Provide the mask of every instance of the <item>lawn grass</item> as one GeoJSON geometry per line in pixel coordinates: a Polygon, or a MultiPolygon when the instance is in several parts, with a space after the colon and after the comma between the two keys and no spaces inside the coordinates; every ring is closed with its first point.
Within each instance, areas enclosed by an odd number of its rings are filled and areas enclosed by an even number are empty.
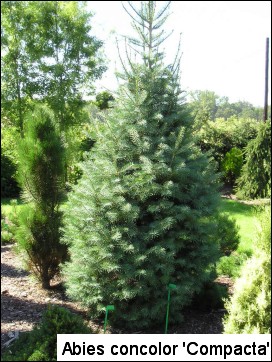
{"type": "Polygon", "coordinates": [[[230,256],[222,256],[217,264],[217,271],[218,275],[227,275],[234,278],[238,277],[242,266],[247,259],[252,255],[256,238],[257,239],[260,222],[260,215],[264,208],[259,204],[254,205],[227,199],[223,199],[220,208],[220,212],[228,214],[236,223],[239,228],[240,241],[237,250],[233,252],[230,256]]]}
{"type": "Polygon", "coordinates": [[[258,215],[261,210],[261,206],[254,205],[250,205],[240,202],[233,200],[226,199],[222,199],[220,211],[226,213],[235,220],[239,228],[240,241],[237,253],[245,253],[249,255],[253,252],[253,241],[256,239],[259,221],[258,215]]]}
{"type": "Polygon", "coordinates": [[[2,198],[1,201],[1,214],[3,214],[8,217],[15,212],[17,213],[24,207],[24,203],[19,199],[2,198]],[[16,200],[16,204],[13,204],[13,200],[16,200]]]}

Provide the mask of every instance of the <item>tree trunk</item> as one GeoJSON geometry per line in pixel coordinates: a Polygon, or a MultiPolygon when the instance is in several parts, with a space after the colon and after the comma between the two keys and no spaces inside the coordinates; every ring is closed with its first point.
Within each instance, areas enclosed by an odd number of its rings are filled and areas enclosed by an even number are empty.
{"type": "Polygon", "coordinates": [[[48,275],[48,272],[46,271],[44,271],[41,277],[42,287],[44,289],[50,289],[50,279],[48,275]]]}

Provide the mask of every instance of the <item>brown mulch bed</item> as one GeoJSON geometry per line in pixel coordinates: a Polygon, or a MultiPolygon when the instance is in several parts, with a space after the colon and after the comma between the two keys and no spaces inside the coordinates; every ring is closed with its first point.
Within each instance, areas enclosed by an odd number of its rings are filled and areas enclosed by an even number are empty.
{"type": "MultiPolygon", "coordinates": [[[[42,313],[49,304],[59,305],[65,307],[73,312],[78,313],[87,319],[87,311],[79,305],[68,300],[64,292],[60,286],[60,280],[53,281],[51,290],[45,290],[41,288],[39,283],[27,272],[23,268],[18,256],[13,249],[13,244],[6,244],[1,246],[1,346],[11,338],[7,335],[16,331],[22,332],[31,330],[35,324],[41,320],[42,313]]],[[[100,329],[101,325],[93,325],[90,321],[89,325],[95,329],[100,329]]]]}
{"type": "MultiPolygon", "coordinates": [[[[19,259],[13,249],[13,244],[6,244],[1,246],[1,282],[2,286],[1,291],[1,346],[12,337],[11,333],[31,330],[35,324],[41,320],[42,313],[46,308],[48,304],[56,304],[67,308],[76,313],[81,314],[87,321],[87,311],[78,304],[69,301],[64,292],[59,286],[61,285],[59,280],[53,281],[53,288],[47,291],[42,289],[37,281],[35,281],[31,275],[23,269],[19,259]]],[[[184,321],[180,327],[176,328],[169,327],[169,333],[196,334],[207,334],[222,333],[222,317],[224,313],[223,309],[215,311],[207,312],[189,311],[186,313],[184,321]]],[[[233,284],[230,278],[224,277],[220,277],[216,282],[227,285],[231,290],[233,284]]],[[[102,322],[97,321],[88,323],[95,330],[102,331],[102,322]]],[[[163,333],[163,331],[155,330],[150,331],[136,331],[132,333],[163,333]]],[[[127,333],[129,332],[118,330],[111,330],[111,333],[127,333]]]]}

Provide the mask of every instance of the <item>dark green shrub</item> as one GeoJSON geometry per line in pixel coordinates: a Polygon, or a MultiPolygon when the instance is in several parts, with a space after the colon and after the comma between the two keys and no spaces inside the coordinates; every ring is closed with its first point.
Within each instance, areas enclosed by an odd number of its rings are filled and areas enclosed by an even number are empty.
{"type": "Polygon", "coordinates": [[[216,266],[216,270],[218,275],[224,275],[230,277],[236,278],[240,276],[241,268],[246,260],[248,259],[248,255],[244,253],[238,253],[234,252],[229,255],[230,256],[222,256],[216,266]]]}
{"type": "Polygon", "coordinates": [[[218,262],[215,269],[211,273],[211,277],[209,281],[205,282],[200,292],[195,295],[193,299],[192,306],[197,309],[202,310],[207,310],[219,308],[222,308],[224,304],[224,300],[227,296],[227,289],[226,287],[215,282],[214,281],[218,275],[223,275],[238,276],[239,268],[240,257],[235,263],[232,256],[235,252],[239,244],[240,239],[238,226],[235,221],[226,214],[221,213],[216,216],[216,223],[214,226],[214,231],[213,235],[214,239],[214,243],[218,243],[220,247],[220,251],[223,256],[218,262]]]}
{"type": "Polygon", "coordinates": [[[12,344],[4,354],[2,360],[5,361],[57,361],[57,334],[89,334],[94,332],[87,326],[81,317],[62,307],[54,306],[49,306],[47,310],[43,314],[41,322],[37,327],[36,325],[31,332],[20,334],[19,339],[12,344]]]}
{"type": "Polygon", "coordinates": [[[90,106],[86,106],[82,112],[81,118],[81,122],[69,128],[66,132],[66,141],[69,146],[66,149],[65,155],[66,159],[66,190],[70,191],[72,185],[76,184],[82,175],[82,172],[78,164],[83,160],[85,152],[90,151],[94,144],[94,140],[89,136],[89,132],[94,109],[98,112],[96,107],[93,105],[90,106]]]}
{"type": "Polygon", "coordinates": [[[226,183],[232,186],[234,186],[235,182],[239,176],[240,176],[243,164],[243,154],[241,150],[237,148],[233,148],[228,152],[227,152],[223,160],[222,165],[222,170],[224,173],[224,178],[226,183]]]}
{"type": "Polygon", "coordinates": [[[1,152],[1,197],[8,197],[8,198],[12,197],[16,197],[19,195],[20,189],[15,175],[16,175],[17,168],[10,158],[1,152]]]}
{"type": "Polygon", "coordinates": [[[229,255],[234,251],[236,250],[240,242],[239,229],[235,221],[236,220],[231,219],[227,214],[222,213],[217,216],[216,220],[217,222],[217,226],[214,231],[215,240],[219,242],[220,248],[221,253],[224,255],[229,255]]]}
{"type": "Polygon", "coordinates": [[[209,311],[214,309],[223,308],[224,304],[224,300],[227,298],[228,294],[227,287],[223,285],[221,285],[213,281],[211,281],[204,284],[202,289],[201,292],[195,295],[192,301],[192,305],[191,307],[197,310],[204,311],[209,311]]]}
{"type": "Polygon", "coordinates": [[[241,177],[238,179],[237,188],[237,197],[245,199],[251,199],[269,197],[271,194],[271,122],[262,122],[256,139],[251,141],[246,148],[246,162],[242,169],[241,177]]]}
{"type": "Polygon", "coordinates": [[[225,333],[234,334],[271,334],[271,209],[267,208],[263,214],[261,222],[262,229],[259,233],[259,237],[254,246],[253,256],[245,263],[242,269],[240,278],[236,282],[233,296],[226,306],[229,313],[226,317],[224,323],[224,329],[225,333]]]}
{"type": "Polygon", "coordinates": [[[28,121],[25,128],[25,137],[20,141],[18,154],[19,158],[19,167],[18,178],[24,191],[24,196],[29,202],[22,211],[19,216],[20,226],[16,236],[19,248],[26,256],[29,267],[34,272],[41,282],[44,288],[50,288],[50,281],[58,271],[60,263],[65,260],[67,254],[67,250],[66,246],[60,243],[60,228],[62,224],[62,215],[59,209],[63,199],[64,183],[64,147],[54,121],[53,114],[46,108],[42,106],[37,107],[34,112],[28,115],[28,121]]]}
{"type": "Polygon", "coordinates": [[[16,179],[17,170],[18,164],[18,160],[16,147],[17,143],[17,137],[18,137],[16,128],[7,123],[3,122],[3,125],[1,125],[1,198],[8,197],[6,198],[18,197],[20,190],[20,188],[16,179]]]}
{"type": "Polygon", "coordinates": [[[24,209],[20,212],[19,219],[20,226],[17,230],[16,235],[16,239],[18,242],[18,248],[25,253],[27,266],[36,276],[44,288],[49,288],[51,279],[59,272],[59,263],[64,260],[67,254],[65,245],[59,243],[60,237],[61,236],[60,229],[62,225],[62,212],[55,210],[50,216],[38,209],[33,209],[33,205],[26,205],[24,209]]]}
{"type": "Polygon", "coordinates": [[[107,109],[113,107],[109,104],[114,101],[114,98],[112,94],[107,91],[103,91],[96,95],[96,101],[95,103],[99,108],[101,110],[107,109]]]}

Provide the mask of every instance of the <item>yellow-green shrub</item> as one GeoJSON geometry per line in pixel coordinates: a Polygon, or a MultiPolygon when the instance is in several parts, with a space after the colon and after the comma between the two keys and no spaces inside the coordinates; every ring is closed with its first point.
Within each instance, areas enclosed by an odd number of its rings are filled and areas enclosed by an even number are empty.
{"type": "Polygon", "coordinates": [[[226,303],[226,307],[229,313],[224,322],[224,329],[225,333],[234,334],[256,334],[271,333],[271,226],[270,222],[271,216],[271,208],[265,210],[261,222],[262,228],[255,246],[253,255],[244,266],[241,273],[241,277],[236,281],[234,294],[230,301],[226,303]]]}

